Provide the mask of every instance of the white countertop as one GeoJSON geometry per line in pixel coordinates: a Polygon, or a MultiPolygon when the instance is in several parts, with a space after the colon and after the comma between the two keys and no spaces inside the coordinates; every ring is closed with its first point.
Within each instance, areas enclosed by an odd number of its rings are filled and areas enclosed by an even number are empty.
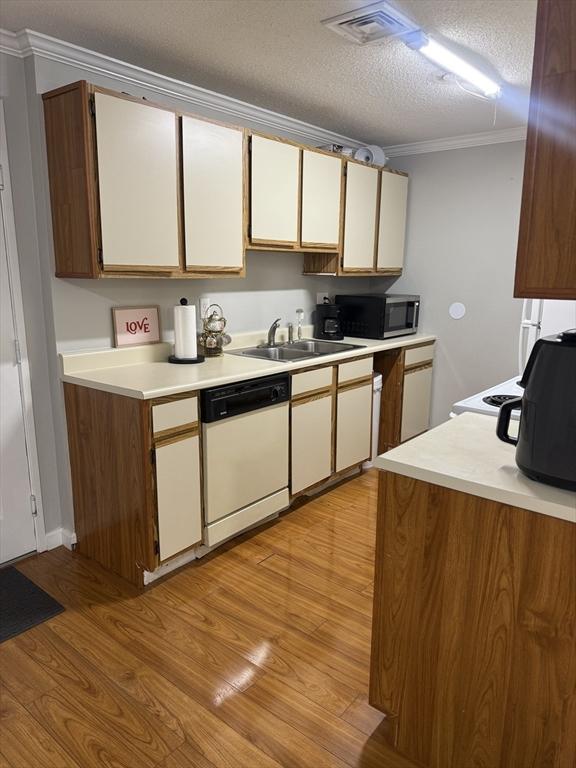
{"type": "Polygon", "coordinates": [[[377,468],[459,491],[576,523],[576,493],[540,483],[527,478],[518,468],[515,462],[515,447],[499,440],[496,435],[496,420],[493,416],[465,413],[378,457],[373,463],[377,468]]]}
{"type": "Polygon", "coordinates": [[[132,349],[115,349],[60,355],[62,378],[65,382],[141,399],[148,399],[240,381],[315,366],[339,362],[375,352],[433,342],[436,336],[416,334],[384,340],[345,338],[344,342],[361,345],[365,347],[336,354],[288,362],[269,361],[225,353],[220,357],[208,359],[199,365],[180,365],[167,362],[167,358],[171,351],[171,345],[160,344],[132,349]]]}

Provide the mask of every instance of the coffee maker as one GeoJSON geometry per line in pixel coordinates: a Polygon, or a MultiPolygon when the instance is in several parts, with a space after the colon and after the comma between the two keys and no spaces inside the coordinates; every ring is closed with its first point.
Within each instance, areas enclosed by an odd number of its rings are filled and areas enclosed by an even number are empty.
{"type": "Polygon", "coordinates": [[[340,306],[331,303],[326,296],[323,303],[316,305],[316,309],[314,313],[314,337],[317,339],[338,341],[344,338],[340,321],[340,306]]]}
{"type": "Polygon", "coordinates": [[[522,397],[508,401],[501,406],[497,426],[497,434],[500,439],[516,446],[516,463],[523,473],[532,479],[576,492],[576,329],[571,329],[555,335],[539,339],[534,346],[519,385],[525,389],[522,397]],[[516,408],[521,408],[518,438],[514,438],[508,433],[511,411],[516,408]]]}

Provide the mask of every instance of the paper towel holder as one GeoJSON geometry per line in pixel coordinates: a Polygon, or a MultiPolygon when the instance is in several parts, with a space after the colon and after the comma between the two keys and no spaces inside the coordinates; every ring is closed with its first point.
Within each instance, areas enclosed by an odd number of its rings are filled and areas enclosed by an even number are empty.
{"type": "MultiPolygon", "coordinates": [[[[174,355],[170,355],[168,359],[169,362],[175,364],[196,364],[201,363],[205,361],[205,356],[201,354],[197,354],[197,356],[193,358],[179,358],[174,355]]],[[[187,305],[188,303],[187,299],[180,299],[180,304],[187,305]]]]}
{"type": "Polygon", "coordinates": [[[194,364],[201,363],[205,361],[205,356],[198,354],[196,358],[178,358],[173,355],[169,355],[168,362],[176,364],[194,364]]]}

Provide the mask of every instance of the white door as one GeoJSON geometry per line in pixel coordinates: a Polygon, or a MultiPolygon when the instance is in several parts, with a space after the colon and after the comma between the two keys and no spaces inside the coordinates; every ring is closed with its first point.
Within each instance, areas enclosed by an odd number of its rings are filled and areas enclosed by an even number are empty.
{"type": "Polygon", "coordinates": [[[337,396],[336,445],[336,472],[341,471],[369,459],[371,452],[372,391],[373,386],[371,381],[365,385],[339,391],[337,396]]]}
{"type": "Polygon", "coordinates": [[[373,271],[375,258],[377,201],[378,201],[378,169],[354,163],[347,163],[343,259],[343,269],[350,271],[373,271]]]}
{"type": "Polygon", "coordinates": [[[301,240],[303,245],[337,247],[340,239],[340,221],[342,169],[343,162],[341,158],[333,157],[309,150],[303,150],[302,165],[302,187],[301,240]]]}
{"type": "Polygon", "coordinates": [[[200,271],[221,270],[234,271],[242,270],[244,259],[243,224],[243,131],[194,118],[182,116],[182,148],[185,224],[186,268],[200,271]]]}
{"type": "Polygon", "coordinates": [[[401,433],[401,443],[428,430],[429,426],[432,382],[432,365],[425,367],[406,371],[404,376],[401,433]]]}
{"type": "Polygon", "coordinates": [[[102,255],[104,268],[117,269],[167,270],[179,268],[179,244],[177,118],[174,112],[97,92],[95,97],[98,173],[102,238],[102,255]]]}
{"type": "Polygon", "coordinates": [[[251,241],[255,243],[272,243],[296,245],[298,241],[300,149],[296,146],[281,141],[254,135],[251,139],[251,241]]]}
{"type": "Polygon", "coordinates": [[[405,234],[408,184],[408,177],[397,173],[382,171],[381,176],[381,186],[377,259],[377,269],[381,270],[396,269],[402,269],[404,262],[405,234]]]}
{"type": "Polygon", "coordinates": [[[12,273],[8,259],[4,200],[2,196],[0,241],[1,247],[1,270],[0,333],[1,337],[0,374],[0,423],[0,562],[6,562],[36,550],[35,528],[31,502],[31,484],[29,475],[20,368],[18,361],[15,310],[11,289],[12,273]]]}
{"type": "Polygon", "coordinates": [[[156,448],[156,472],[160,558],[163,561],[201,541],[202,535],[199,438],[198,435],[184,436],[156,448]]]}
{"type": "Polygon", "coordinates": [[[301,403],[294,401],[291,406],[291,493],[294,494],[326,479],[330,476],[332,467],[332,394],[328,393],[301,403]]]}

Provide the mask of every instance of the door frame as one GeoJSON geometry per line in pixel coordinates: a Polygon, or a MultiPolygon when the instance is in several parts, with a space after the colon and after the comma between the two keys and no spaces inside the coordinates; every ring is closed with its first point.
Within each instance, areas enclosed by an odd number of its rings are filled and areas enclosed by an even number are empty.
{"type": "Polygon", "coordinates": [[[4,101],[0,97],[0,194],[4,225],[7,265],[9,277],[9,291],[11,295],[15,327],[20,350],[19,378],[22,403],[30,492],[35,499],[36,513],[34,517],[34,525],[36,541],[36,551],[41,552],[47,550],[44,513],[41,488],[30,374],[18,256],[13,203],[4,114],[4,101]]]}

